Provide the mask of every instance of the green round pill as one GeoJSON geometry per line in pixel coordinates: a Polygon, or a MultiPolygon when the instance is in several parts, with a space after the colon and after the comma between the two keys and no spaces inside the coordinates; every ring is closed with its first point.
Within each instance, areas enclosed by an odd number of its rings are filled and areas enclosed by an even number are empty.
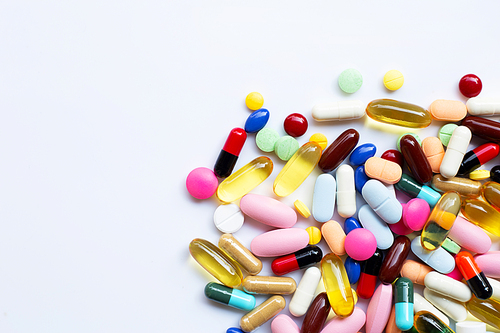
{"type": "Polygon", "coordinates": [[[417,134],[408,132],[408,133],[401,134],[397,140],[397,150],[401,152],[400,145],[400,141],[403,136],[407,135],[411,135],[416,139],[420,146],[422,144],[422,140],[420,138],[417,134]]]}
{"type": "Polygon", "coordinates": [[[440,140],[444,146],[447,146],[449,142],[453,132],[458,126],[458,125],[451,123],[450,123],[441,127],[439,131],[438,136],[440,140]]]}
{"type": "Polygon", "coordinates": [[[363,82],[363,78],[361,74],[358,70],[351,68],[352,69],[347,69],[342,72],[339,77],[338,80],[339,87],[346,93],[353,93],[360,89],[363,82]]]}
{"type": "Polygon", "coordinates": [[[275,145],[275,152],[278,157],[282,160],[284,161],[288,161],[295,153],[299,148],[300,146],[297,140],[294,138],[290,136],[284,136],[280,138],[279,138],[275,145]]]}
{"type": "Polygon", "coordinates": [[[264,128],[258,132],[255,138],[257,147],[261,150],[265,152],[273,152],[275,147],[275,145],[279,138],[279,135],[277,131],[271,128],[264,128]]]}

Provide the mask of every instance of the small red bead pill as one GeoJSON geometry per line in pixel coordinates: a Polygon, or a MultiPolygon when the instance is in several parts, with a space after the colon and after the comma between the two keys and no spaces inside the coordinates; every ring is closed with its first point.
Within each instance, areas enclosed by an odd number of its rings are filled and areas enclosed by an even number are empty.
{"type": "Polygon", "coordinates": [[[404,164],[404,159],[402,153],[401,154],[398,150],[392,149],[385,151],[381,156],[382,159],[388,160],[394,162],[398,164],[403,168],[404,164]]]}
{"type": "Polygon", "coordinates": [[[285,132],[289,135],[293,137],[299,137],[301,136],[307,131],[308,127],[308,123],[306,118],[301,114],[297,113],[293,113],[286,117],[286,118],[284,122],[284,126],[285,132]]]}
{"type": "Polygon", "coordinates": [[[482,83],[479,77],[473,74],[467,74],[462,77],[459,83],[459,89],[460,91],[464,96],[469,98],[477,96],[481,92],[482,88],[482,83]]]}

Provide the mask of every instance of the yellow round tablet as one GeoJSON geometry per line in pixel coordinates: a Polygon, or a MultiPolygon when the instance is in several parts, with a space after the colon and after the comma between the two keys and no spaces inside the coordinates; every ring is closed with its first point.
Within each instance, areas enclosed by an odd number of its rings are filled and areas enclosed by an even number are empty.
{"type": "Polygon", "coordinates": [[[313,226],[306,228],[307,233],[308,231],[309,237],[309,244],[312,245],[318,244],[321,240],[322,236],[319,228],[313,226]]]}
{"type": "Polygon", "coordinates": [[[295,208],[300,215],[306,218],[307,218],[311,215],[310,211],[306,205],[301,201],[297,199],[294,203],[295,208]]]}
{"type": "Polygon", "coordinates": [[[315,142],[319,144],[322,150],[324,150],[327,146],[327,140],[326,136],[321,133],[316,133],[312,135],[309,140],[311,142],[315,142]]]}
{"type": "Polygon", "coordinates": [[[383,81],[386,88],[390,90],[396,90],[400,89],[403,85],[404,81],[404,77],[402,73],[400,71],[396,70],[389,70],[384,76],[383,81]]]}
{"type": "Polygon", "coordinates": [[[264,103],[264,99],[262,95],[260,93],[256,92],[250,92],[246,97],[245,102],[247,106],[250,110],[256,110],[260,109],[263,105],[264,103]]]}
{"type": "Polygon", "coordinates": [[[477,169],[479,170],[475,170],[469,173],[469,177],[470,179],[479,181],[480,180],[484,180],[490,178],[490,172],[489,170],[485,170],[477,169]]]}

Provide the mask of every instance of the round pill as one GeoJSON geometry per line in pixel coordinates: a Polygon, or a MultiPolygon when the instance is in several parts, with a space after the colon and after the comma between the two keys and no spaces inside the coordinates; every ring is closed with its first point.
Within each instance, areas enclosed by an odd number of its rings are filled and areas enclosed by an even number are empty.
{"type": "Polygon", "coordinates": [[[377,244],[376,239],[372,232],[366,229],[362,228],[358,228],[353,230],[346,235],[345,242],[345,249],[347,254],[353,259],[358,261],[362,261],[366,260],[372,256],[376,252],[377,244]]]}
{"type": "Polygon", "coordinates": [[[393,91],[399,89],[403,86],[404,82],[404,77],[402,73],[400,71],[396,70],[389,70],[384,76],[383,80],[384,86],[388,89],[393,91]]]}
{"type": "Polygon", "coordinates": [[[481,92],[482,88],[482,83],[479,77],[473,74],[467,74],[462,77],[459,82],[459,89],[460,91],[464,96],[469,98],[477,96],[481,92]]]}
{"type": "Polygon", "coordinates": [[[308,125],[307,119],[301,114],[297,113],[294,113],[287,116],[284,121],[284,129],[286,133],[293,137],[299,137],[301,136],[307,131],[308,125]]]}
{"type": "Polygon", "coordinates": [[[447,146],[450,140],[451,136],[453,132],[458,126],[458,125],[451,123],[450,123],[441,127],[439,131],[438,136],[444,146],[447,146]]]}
{"type": "Polygon", "coordinates": [[[260,109],[263,105],[264,103],[264,99],[262,95],[260,93],[256,92],[250,92],[246,97],[245,102],[247,106],[250,110],[256,110],[260,109]]]}
{"type": "Polygon", "coordinates": [[[352,69],[347,69],[343,71],[340,75],[338,79],[338,83],[341,90],[347,93],[353,93],[360,89],[363,82],[363,78],[361,74],[358,70],[351,68],[352,69]]]}
{"type": "Polygon", "coordinates": [[[255,138],[257,147],[261,150],[265,152],[273,152],[275,147],[275,145],[279,138],[279,135],[277,131],[271,128],[262,128],[257,134],[255,138]]]}
{"type": "Polygon", "coordinates": [[[310,245],[314,245],[318,244],[321,240],[322,236],[321,237],[321,232],[319,228],[313,226],[309,226],[311,227],[306,228],[307,233],[308,231],[309,237],[309,243],[310,245]]]}
{"type": "Polygon", "coordinates": [[[397,138],[397,143],[396,143],[398,151],[402,152],[401,151],[400,146],[400,141],[402,137],[406,135],[410,135],[414,137],[421,146],[422,141],[418,135],[414,133],[403,133],[405,134],[400,135],[398,139],[397,138]]]}
{"type": "Polygon", "coordinates": [[[315,133],[310,137],[309,141],[318,143],[320,146],[323,151],[327,146],[328,142],[326,137],[324,134],[320,133],[315,133]]]}
{"type": "Polygon", "coordinates": [[[294,203],[294,206],[298,213],[305,218],[309,218],[311,214],[311,213],[308,207],[301,201],[297,199],[294,203]]]}
{"type": "Polygon", "coordinates": [[[198,199],[206,199],[210,197],[214,194],[217,189],[218,185],[218,181],[216,176],[212,170],[204,167],[200,167],[191,171],[188,175],[186,179],[186,187],[189,193],[194,197],[198,199]]]}
{"type": "Polygon", "coordinates": [[[233,233],[239,230],[242,226],[244,222],[244,216],[237,204],[223,204],[216,209],[213,217],[214,223],[218,230],[224,233],[233,233]]]}
{"type": "Polygon", "coordinates": [[[469,178],[473,180],[485,180],[489,178],[490,178],[490,171],[488,170],[478,169],[469,173],[469,178]]]}
{"type": "Polygon", "coordinates": [[[297,140],[294,138],[290,136],[284,136],[280,138],[279,138],[275,145],[274,150],[276,154],[280,159],[284,161],[288,161],[295,153],[299,148],[300,146],[297,140]]]}

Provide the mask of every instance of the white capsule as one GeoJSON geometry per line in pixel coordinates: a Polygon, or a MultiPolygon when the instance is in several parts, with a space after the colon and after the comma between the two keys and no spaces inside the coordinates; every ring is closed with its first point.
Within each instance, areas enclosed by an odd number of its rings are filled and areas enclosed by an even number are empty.
{"type": "Polygon", "coordinates": [[[466,302],[470,300],[472,296],[471,290],[467,285],[448,276],[441,274],[437,272],[429,272],[424,279],[424,283],[427,288],[434,292],[461,302],[466,302]]]}
{"type": "Polygon", "coordinates": [[[297,317],[304,315],[307,311],[314,297],[315,292],[321,278],[321,271],[316,267],[310,267],[305,271],[301,280],[290,302],[289,306],[289,310],[291,314],[297,317]]]}
{"type": "Polygon", "coordinates": [[[463,321],[463,322],[456,323],[456,333],[486,333],[486,324],[482,322],[467,321],[463,321]]]}
{"type": "Polygon", "coordinates": [[[374,179],[371,179],[366,182],[362,189],[362,196],[368,204],[375,212],[379,216],[387,223],[392,224],[399,222],[402,216],[402,206],[396,198],[392,196],[392,195],[384,184],[378,180],[374,179]]]}
{"type": "Polygon", "coordinates": [[[431,313],[437,317],[444,323],[449,326],[450,323],[448,317],[440,311],[430,303],[424,297],[417,293],[414,293],[414,313],[416,313],[420,311],[427,311],[431,313]]]}
{"type": "Polygon", "coordinates": [[[437,248],[436,250],[430,251],[423,248],[421,244],[421,235],[413,239],[411,243],[411,249],[414,254],[421,260],[428,265],[437,271],[443,274],[447,274],[451,272],[455,267],[455,260],[453,256],[441,247],[437,248]]]}
{"type": "Polygon", "coordinates": [[[348,218],[352,216],[356,213],[356,192],[355,188],[354,171],[350,165],[344,164],[337,169],[336,173],[337,195],[337,210],[339,215],[345,218],[348,218]]]}
{"type": "Polygon", "coordinates": [[[313,118],[317,121],[335,121],[346,120],[359,119],[365,115],[365,104],[360,101],[340,101],[336,102],[319,104],[315,105],[312,110],[312,114],[313,118]]]}
{"type": "Polygon", "coordinates": [[[392,232],[388,225],[375,213],[369,205],[363,205],[358,212],[358,218],[362,226],[372,232],[376,239],[378,249],[384,250],[391,247],[394,241],[394,237],[392,232]]]}
{"type": "Polygon", "coordinates": [[[490,298],[498,302],[500,302],[500,281],[497,280],[492,278],[487,278],[488,281],[492,287],[493,291],[493,293],[491,297],[490,298]]]}
{"type": "Polygon", "coordinates": [[[500,98],[484,97],[473,97],[468,100],[466,104],[468,112],[472,115],[479,116],[492,116],[500,114],[500,98]]]}
{"type": "Polygon", "coordinates": [[[329,221],[333,217],[335,204],[336,190],[336,182],[334,177],[330,174],[325,173],[318,176],[316,180],[313,194],[312,213],[315,220],[319,222],[325,222],[329,221]]]}
{"type": "Polygon", "coordinates": [[[439,169],[442,176],[448,178],[455,177],[458,171],[464,156],[467,151],[468,146],[472,137],[470,129],[465,126],[458,126],[453,132],[448,145],[439,169]]]}
{"type": "Polygon", "coordinates": [[[464,321],[467,319],[467,310],[465,306],[461,303],[453,300],[449,298],[436,293],[432,291],[427,288],[424,288],[424,297],[432,304],[440,310],[449,317],[457,322],[464,321]]]}

